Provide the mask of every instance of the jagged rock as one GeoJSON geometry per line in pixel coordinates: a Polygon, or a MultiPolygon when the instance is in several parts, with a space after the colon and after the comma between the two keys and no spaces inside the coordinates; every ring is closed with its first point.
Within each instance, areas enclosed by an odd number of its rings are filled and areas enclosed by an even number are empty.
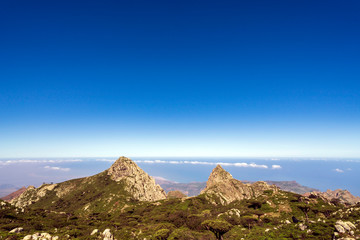
{"type": "Polygon", "coordinates": [[[328,190],[325,192],[321,192],[317,191],[305,193],[304,196],[311,196],[311,195],[319,197],[328,200],[326,201],[331,201],[335,199],[339,201],[344,204],[353,205],[358,204],[356,203],[360,202],[360,197],[355,196],[351,194],[348,190],[337,189],[333,191],[332,190],[328,190]]]}
{"type": "Polygon", "coordinates": [[[94,229],[91,233],[90,235],[94,235],[98,233],[100,231],[98,229],[94,229]]]}
{"type": "Polygon", "coordinates": [[[57,185],[58,184],[44,184],[38,188],[36,188],[33,186],[29,186],[23,193],[16,197],[11,200],[10,203],[17,207],[22,208],[32,204],[38,201],[43,197],[45,196],[48,191],[52,191],[57,185]]]}
{"type": "Polygon", "coordinates": [[[130,159],[125,157],[120,157],[108,170],[107,174],[115,181],[119,181],[124,180],[127,182],[126,186],[126,190],[131,193],[134,198],[138,200],[145,201],[155,201],[167,198],[166,197],[166,193],[159,185],[154,182],[156,181],[140,168],[137,165],[137,164],[130,159]]]}
{"type": "Polygon", "coordinates": [[[35,233],[32,235],[27,235],[22,239],[25,240],[57,240],[60,238],[57,236],[52,236],[48,233],[35,233]]]}
{"type": "Polygon", "coordinates": [[[223,213],[218,214],[218,217],[220,217],[224,215],[228,216],[229,217],[235,216],[240,217],[241,213],[240,214],[240,210],[234,208],[232,209],[231,209],[223,213]]]}
{"type": "Polygon", "coordinates": [[[352,231],[356,229],[356,226],[352,223],[349,221],[343,222],[345,221],[339,220],[337,222],[336,220],[335,227],[336,231],[340,233],[344,233],[348,232],[350,235],[354,235],[354,231],[352,231]]]}
{"type": "Polygon", "coordinates": [[[23,228],[21,227],[16,228],[12,229],[9,233],[18,233],[23,231],[23,228]]]}
{"type": "Polygon", "coordinates": [[[335,225],[335,228],[337,232],[341,233],[345,233],[345,229],[340,225],[335,225]]]}
{"type": "MultiPolygon", "coordinates": [[[[240,181],[233,178],[231,174],[226,171],[218,164],[213,170],[209,177],[207,182],[206,187],[201,193],[206,195],[210,201],[212,196],[219,198],[221,204],[226,205],[236,200],[248,199],[260,196],[266,190],[272,190],[276,193],[278,192],[278,188],[275,186],[270,186],[264,182],[256,182],[252,184],[245,184],[240,181]]],[[[216,203],[215,200],[211,202],[216,203]]]]}
{"type": "Polygon", "coordinates": [[[112,234],[110,230],[111,229],[105,229],[103,233],[102,234],[104,238],[102,239],[105,240],[113,240],[114,239],[112,234]]]}

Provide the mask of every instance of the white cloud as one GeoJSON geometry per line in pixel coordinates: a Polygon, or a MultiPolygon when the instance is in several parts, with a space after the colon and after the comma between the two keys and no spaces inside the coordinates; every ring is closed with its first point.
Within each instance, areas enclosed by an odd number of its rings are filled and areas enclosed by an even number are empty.
{"type": "Polygon", "coordinates": [[[261,165],[253,163],[239,163],[241,162],[234,163],[216,162],[196,161],[173,161],[155,160],[135,160],[135,162],[140,163],[157,164],[161,163],[162,164],[183,164],[202,165],[217,165],[219,164],[223,166],[228,166],[243,167],[258,168],[262,168],[266,169],[269,167],[266,165],[261,165]]]}
{"type": "Polygon", "coordinates": [[[9,160],[1,161],[0,159],[0,165],[9,165],[13,164],[30,163],[55,163],[72,162],[81,162],[84,160],[78,159],[66,159],[44,160],[25,159],[24,159],[18,159],[14,160],[9,160]]]}
{"type": "Polygon", "coordinates": [[[104,162],[109,162],[113,163],[117,160],[115,159],[111,159],[103,158],[94,159],[97,160],[95,161],[104,162]]]}
{"type": "Polygon", "coordinates": [[[334,171],[338,172],[339,173],[343,173],[345,171],[338,168],[337,167],[334,171]]]}
{"type": "Polygon", "coordinates": [[[54,167],[46,166],[43,168],[47,169],[61,171],[70,171],[70,168],[68,168],[54,167]]]}
{"type": "Polygon", "coordinates": [[[158,180],[169,181],[169,180],[163,177],[159,176],[151,176],[155,179],[158,180]]]}
{"type": "Polygon", "coordinates": [[[279,165],[272,165],[272,169],[280,169],[283,168],[279,165]]]}

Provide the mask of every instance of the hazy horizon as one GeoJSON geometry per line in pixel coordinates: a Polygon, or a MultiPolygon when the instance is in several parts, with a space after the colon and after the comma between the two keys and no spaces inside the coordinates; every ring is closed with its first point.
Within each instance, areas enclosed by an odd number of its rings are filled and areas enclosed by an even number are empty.
{"type": "MultiPolygon", "coordinates": [[[[274,181],[296,181],[301,184],[310,187],[316,188],[324,191],[328,189],[334,190],[339,188],[349,190],[352,194],[360,196],[360,187],[357,183],[360,167],[360,159],[333,159],[329,160],[309,159],[292,159],[284,158],[280,159],[262,158],[200,157],[130,157],[146,172],[152,176],[161,177],[170,181],[181,182],[205,182],[214,167],[218,164],[231,173],[235,178],[240,180],[255,181],[273,180],[274,181]]],[[[0,176],[0,185],[5,184],[13,185],[18,187],[32,185],[39,186],[45,182],[49,183],[52,182],[56,183],[76,178],[90,176],[103,171],[110,167],[118,157],[84,158],[47,158],[21,159],[0,159],[0,170],[2,173],[0,176]]]]}

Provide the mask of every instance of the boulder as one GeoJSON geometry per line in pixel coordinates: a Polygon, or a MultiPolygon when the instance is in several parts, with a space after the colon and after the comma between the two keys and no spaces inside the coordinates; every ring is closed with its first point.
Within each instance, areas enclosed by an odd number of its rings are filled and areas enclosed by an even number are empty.
{"type": "Polygon", "coordinates": [[[345,229],[340,225],[335,225],[335,228],[337,232],[341,233],[345,233],[345,229]]]}
{"type": "Polygon", "coordinates": [[[12,229],[9,233],[18,233],[23,231],[23,228],[21,227],[16,228],[12,229]]]}
{"type": "Polygon", "coordinates": [[[102,234],[104,238],[102,239],[105,240],[113,240],[114,239],[112,234],[110,230],[111,229],[105,229],[103,233],[102,234]]]}

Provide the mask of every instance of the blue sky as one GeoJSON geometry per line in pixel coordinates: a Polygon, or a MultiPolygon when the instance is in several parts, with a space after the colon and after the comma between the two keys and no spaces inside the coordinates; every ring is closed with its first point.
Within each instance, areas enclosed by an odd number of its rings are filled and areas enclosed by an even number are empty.
{"type": "Polygon", "coordinates": [[[172,1],[2,1],[0,9],[0,34],[0,157],[38,157],[165,156],[315,157],[360,157],[360,14],[360,2],[353,1],[172,1]]]}

